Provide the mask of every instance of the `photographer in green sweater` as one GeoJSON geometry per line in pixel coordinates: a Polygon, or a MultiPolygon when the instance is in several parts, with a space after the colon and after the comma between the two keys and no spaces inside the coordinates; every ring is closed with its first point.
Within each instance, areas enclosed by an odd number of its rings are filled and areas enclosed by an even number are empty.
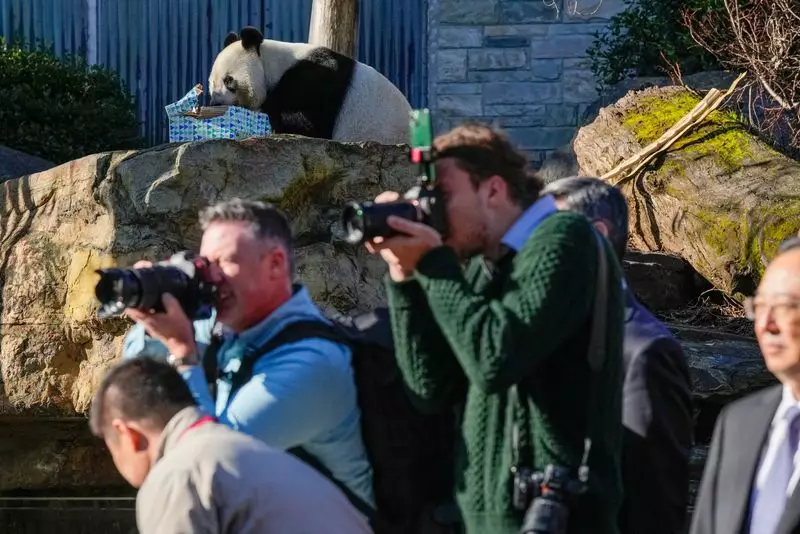
{"type": "MultiPolygon", "coordinates": [[[[367,242],[368,251],[380,254],[390,267],[387,287],[397,359],[412,397],[421,410],[458,410],[454,493],[468,534],[518,534],[528,505],[513,505],[515,471],[544,472],[548,465],[564,467],[575,482],[585,453],[585,438],[590,438],[588,489],[570,501],[566,534],[615,534],[622,493],[620,470],[623,306],[619,265],[605,239],[598,241],[588,220],[579,214],[558,211],[551,196],[537,199],[543,183],[525,173],[527,161],[501,133],[481,124],[464,124],[434,140],[436,185],[444,201],[448,230],[445,240],[433,227],[392,216],[387,223],[401,235],[367,242]],[[606,355],[600,371],[593,375],[587,357],[597,284],[599,243],[604,247],[607,270],[606,355]]],[[[398,199],[398,193],[385,192],[375,201],[388,202],[398,199]]]]}

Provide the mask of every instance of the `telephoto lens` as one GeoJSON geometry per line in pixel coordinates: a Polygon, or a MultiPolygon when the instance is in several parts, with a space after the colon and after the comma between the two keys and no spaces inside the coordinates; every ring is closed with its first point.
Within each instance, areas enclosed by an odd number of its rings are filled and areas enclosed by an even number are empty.
{"type": "Polygon", "coordinates": [[[99,270],[100,279],[95,288],[95,294],[102,307],[99,314],[101,318],[118,314],[126,308],[133,308],[145,310],[163,311],[162,298],[163,293],[169,292],[179,299],[185,294],[190,284],[189,276],[177,267],[157,265],[152,267],[139,269],[129,269],[115,268],[99,270]]]}
{"type": "Polygon", "coordinates": [[[167,261],[143,268],[113,268],[96,270],[101,277],[95,287],[95,295],[101,306],[97,316],[104,318],[119,314],[127,308],[158,312],[164,312],[162,298],[165,293],[169,293],[176,298],[187,315],[194,320],[210,317],[216,294],[216,287],[211,279],[208,260],[185,251],[174,255],[167,261]]]}

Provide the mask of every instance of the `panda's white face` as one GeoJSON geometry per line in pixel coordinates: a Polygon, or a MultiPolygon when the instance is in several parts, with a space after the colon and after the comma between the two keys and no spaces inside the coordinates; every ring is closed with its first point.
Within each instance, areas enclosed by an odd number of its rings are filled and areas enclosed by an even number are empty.
{"type": "Polygon", "coordinates": [[[258,110],[266,99],[265,73],[261,59],[255,50],[246,50],[243,46],[241,40],[224,47],[214,61],[209,78],[210,105],[232,105],[244,107],[253,110],[258,110]]]}

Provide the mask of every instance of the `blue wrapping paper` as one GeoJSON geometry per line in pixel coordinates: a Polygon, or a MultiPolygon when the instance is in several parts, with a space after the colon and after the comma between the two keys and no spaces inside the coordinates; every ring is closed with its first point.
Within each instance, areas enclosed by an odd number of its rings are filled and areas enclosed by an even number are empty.
{"type": "Polygon", "coordinates": [[[211,139],[239,139],[251,137],[266,136],[271,133],[271,127],[268,115],[263,113],[236,106],[228,106],[224,114],[214,117],[207,117],[199,118],[185,115],[186,112],[191,112],[197,108],[202,87],[198,84],[181,99],[165,107],[169,122],[169,142],[184,142],[211,139]]]}

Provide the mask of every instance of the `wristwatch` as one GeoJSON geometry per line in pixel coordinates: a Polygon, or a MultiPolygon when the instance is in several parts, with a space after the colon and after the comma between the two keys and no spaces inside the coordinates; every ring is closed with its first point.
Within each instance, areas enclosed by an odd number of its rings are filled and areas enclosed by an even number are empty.
{"type": "Polygon", "coordinates": [[[186,356],[182,357],[178,357],[170,353],[167,358],[167,362],[172,366],[176,368],[184,366],[194,366],[199,364],[198,356],[196,352],[192,352],[192,353],[186,356]]]}

